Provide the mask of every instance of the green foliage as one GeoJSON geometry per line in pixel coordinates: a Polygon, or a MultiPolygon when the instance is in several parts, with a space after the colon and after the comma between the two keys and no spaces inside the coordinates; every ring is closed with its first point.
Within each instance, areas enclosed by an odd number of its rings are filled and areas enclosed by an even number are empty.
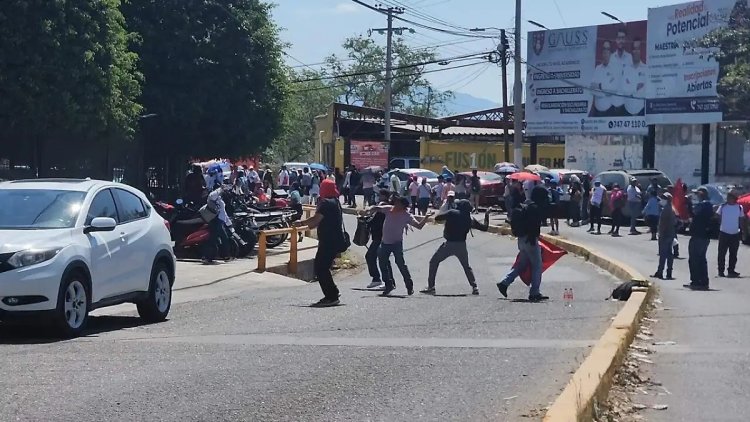
{"type": "Polygon", "coordinates": [[[719,47],[720,52],[717,58],[720,64],[721,71],[718,88],[718,92],[722,100],[724,111],[724,120],[750,120],[750,11],[745,0],[740,0],[736,5],[729,18],[728,27],[709,34],[702,42],[703,46],[719,47]]]}
{"type": "MultiPolygon", "coordinates": [[[[329,56],[326,60],[324,74],[336,77],[331,84],[344,85],[342,99],[345,103],[377,108],[384,108],[384,102],[386,49],[370,38],[359,36],[346,39],[343,45],[346,51],[346,58],[342,59],[335,55],[329,56]],[[342,75],[359,74],[356,76],[342,76],[342,75]]],[[[393,63],[392,104],[394,110],[415,114],[435,116],[444,111],[444,104],[454,96],[451,92],[437,92],[432,90],[430,84],[423,75],[426,66],[414,66],[420,63],[434,61],[437,55],[433,49],[412,49],[400,37],[393,40],[393,63]],[[430,108],[425,107],[429,102],[430,108]]]]}
{"type": "Polygon", "coordinates": [[[125,30],[123,17],[119,10],[120,0],[85,0],[78,1],[46,0],[10,0],[0,2],[0,120],[0,131],[9,139],[3,139],[3,152],[14,158],[31,156],[29,144],[35,146],[37,159],[41,156],[46,144],[63,139],[67,142],[61,152],[74,151],[91,144],[86,142],[112,138],[127,139],[133,134],[136,120],[141,108],[136,99],[140,92],[141,75],[136,70],[137,56],[129,50],[130,35],[125,30]]]}
{"type": "Polygon", "coordinates": [[[136,49],[140,56],[146,82],[141,100],[148,112],[158,116],[145,124],[144,134],[151,154],[179,154],[202,157],[251,155],[264,150],[281,131],[284,106],[286,102],[285,83],[277,28],[270,19],[270,4],[257,0],[130,0],[122,7],[130,28],[140,34],[140,44],[136,49]]]}
{"type": "MultiPolygon", "coordinates": [[[[332,87],[320,80],[313,80],[308,82],[293,84],[284,109],[284,123],[282,133],[278,138],[268,149],[265,154],[267,161],[280,163],[289,161],[306,160],[315,160],[311,155],[314,144],[317,140],[317,134],[315,134],[315,117],[326,113],[330,104],[341,94],[341,89],[332,87]]],[[[311,70],[305,70],[297,72],[289,68],[288,75],[288,80],[313,79],[320,78],[321,73],[311,70]]]]}

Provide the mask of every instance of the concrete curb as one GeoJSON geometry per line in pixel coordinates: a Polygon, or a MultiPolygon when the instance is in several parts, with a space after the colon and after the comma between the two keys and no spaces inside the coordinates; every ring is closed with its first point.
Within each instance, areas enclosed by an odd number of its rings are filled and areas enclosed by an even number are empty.
{"type": "MultiPolygon", "coordinates": [[[[627,281],[637,281],[648,287],[634,289],[629,299],[570,380],[566,387],[548,410],[543,421],[552,422],[593,421],[599,404],[606,401],[616,370],[620,366],[639,327],[641,318],[653,294],[653,289],[647,279],[635,269],[624,263],[597,252],[593,248],[574,242],[542,234],[543,239],[564,249],[570,253],[580,256],[618,278],[627,281]]],[[[512,235],[509,225],[490,225],[488,232],[503,235],[512,235]]],[[[345,214],[357,214],[355,209],[344,209],[345,214]]]]}

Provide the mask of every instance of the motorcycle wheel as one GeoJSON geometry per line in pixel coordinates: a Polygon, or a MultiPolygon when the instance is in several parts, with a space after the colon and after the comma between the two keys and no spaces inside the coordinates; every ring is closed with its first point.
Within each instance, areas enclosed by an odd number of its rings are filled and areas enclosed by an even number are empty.
{"type": "MultiPolygon", "coordinates": [[[[266,237],[266,248],[274,248],[283,244],[286,239],[289,236],[285,234],[283,235],[274,235],[266,237]]],[[[267,230],[283,228],[282,224],[269,224],[263,229],[269,229],[267,230]]]]}

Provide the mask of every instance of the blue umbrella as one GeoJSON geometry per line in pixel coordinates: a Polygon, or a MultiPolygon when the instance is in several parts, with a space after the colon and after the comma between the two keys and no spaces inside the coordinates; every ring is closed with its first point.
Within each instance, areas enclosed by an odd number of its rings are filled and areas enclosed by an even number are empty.
{"type": "Polygon", "coordinates": [[[311,163],[308,167],[312,170],[327,171],[328,169],[329,168],[325,165],[320,163],[311,163]]]}

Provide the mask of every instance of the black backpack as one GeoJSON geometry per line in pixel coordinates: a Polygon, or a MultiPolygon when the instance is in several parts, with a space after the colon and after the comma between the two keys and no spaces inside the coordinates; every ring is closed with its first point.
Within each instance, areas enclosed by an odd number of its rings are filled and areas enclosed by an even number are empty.
{"type": "Polygon", "coordinates": [[[613,299],[623,301],[627,301],[630,297],[632,293],[632,289],[635,287],[648,287],[644,283],[637,281],[628,281],[622,283],[613,290],[611,297],[613,299]]]}
{"type": "Polygon", "coordinates": [[[511,228],[513,236],[518,237],[522,237],[527,236],[535,232],[534,209],[537,205],[533,204],[528,204],[522,203],[511,211],[511,228]]]}

